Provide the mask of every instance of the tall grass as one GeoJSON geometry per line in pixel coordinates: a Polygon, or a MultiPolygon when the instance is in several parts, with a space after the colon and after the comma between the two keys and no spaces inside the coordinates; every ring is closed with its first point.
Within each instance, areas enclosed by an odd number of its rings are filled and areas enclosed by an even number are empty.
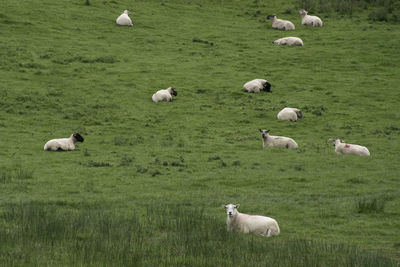
{"type": "Polygon", "coordinates": [[[304,9],[309,10],[315,12],[326,12],[324,13],[336,12],[343,15],[348,15],[352,16],[355,12],[360,10],[372,8],[368,16],[369,19],[375,21],[385,21],[400,22],[400,4],[398,1],[386,0],[298,0],[297,5],[304,9]]]}
{"type": "Polygon", "coordinates": [[[140,217],[133,211],[123,215],[97,207],[84,206],[77,210],[66,210],[54,205],[27,204],[8,205],[0,217],[0,261],[5,265],[30,265],[106,266],[266,266],[395,266],[394,262],[384,256],[363,251],[352,245],[334,244],[324,241],[316,241],[301,239],[286,239],[282,236],[267,239],[262,237],[226,232],[224,222],[207,216],[202,209],[176,205],[150,204],[146,210],[146,216],[140,217]]]}

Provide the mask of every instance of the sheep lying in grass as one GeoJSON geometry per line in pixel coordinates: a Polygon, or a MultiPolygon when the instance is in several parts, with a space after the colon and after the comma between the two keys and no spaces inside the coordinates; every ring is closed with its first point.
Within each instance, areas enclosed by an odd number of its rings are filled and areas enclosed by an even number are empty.
{"type": "Polygon", "coordinates": [[[370,152],[369,151],[366,147],[358,145],[352,144],[343,143],[339,138],[335,138],[333,139],[329,139],[333,141],[335,149],[335,152],[338,154],[351,154],[361,156],[370,156],[370,152]]]}
{"type": "Polygon", "coordinates": [[[265,130],[259,129],[260,133],[261,132],[263,144],[263,148],[266,147],[285,147],[289,149],[294,149],[298,148],[298,146],[296,142],[291,138],[279,136],[270,136],[269,134],[270,130],[265,130]]]}
{"type": "Polygon", "coordinates": [[[169,101],[173,101],[172,96],[172,95],[177,96],[177,92],[175,88],[171,87],[168,88],[163,90],[161,90],[157,91],[154,95],[153,93],[152,99],[154,102],[169,101]]]}
{"type": "Polygon", "coordinates": [[[302,113],[300,109],[287,107],[283,109],[277,114],[277,118],[280,120],[284,120],[293,121],[295,122],[299,120],[298,119],[302,118],[302,113]]]}
{"type": "Polygon", "coordinates": [[[303,42],[300,38],[296,37],[284,37],[286,38],[281,38],[274,41],[272,43],[277,45],[286,46],[303,46],[303,42]]]}
{"type": "Polygon", "coordinates": [[[303,9],[298,11],[300,12],[299,13],[302,17],[302,25],[317,27],[322,27],[322,21],[319,17],[315,16],[313,16],[307,15],[308,12],[303,9]]]}
{"type": "Polygon", "coordinates": [[[272,14],[274,15],[269,15],[265,18],[272,21],[272,27],[273,29],[286,30],[295,30],[295,27],[293,23],[289,21],[280,19],[277,18],[276,15],[272,14]]]}
{"type": "Polygon", "coordinates": [[[130,12],[128,10],[124,10],[124,12],[116,19],[116,23],[119,25],[126,26],[133,26],[133,24],[129,16],[130,12]]]}
{"type": "Polygon", "coordinates": [[[250,215],[238,212],[237,209],[240,205],[240,204],[235,205],[229,204],[224,206],[227,213],[227,218],[226,222],[228,231],[232,231],[246,233],[250,233],[267,237],[278,235],[280,231],[278,224],[276,220],[272,218],[258,215],[250,215]]]}
{"type": "Polygon", "coordinates": [[[271,84],[266,80],[262,79],[255,79],[253,80],[248,82],[243,85],[244,90],[245,90],[251,93],[259,93],[260,91],[271,92],[272,92],[270,88],[271,88],[271,84]]]}
{"type": "Polygon", "coordinates": [[[83,142],[84,138],[78,133],[74,133],[68,138],[53,139],[48,141],[44,146],[44,150],[47,151],[64,151],[75,150],[75,143],[78,142],[83,142]]]}

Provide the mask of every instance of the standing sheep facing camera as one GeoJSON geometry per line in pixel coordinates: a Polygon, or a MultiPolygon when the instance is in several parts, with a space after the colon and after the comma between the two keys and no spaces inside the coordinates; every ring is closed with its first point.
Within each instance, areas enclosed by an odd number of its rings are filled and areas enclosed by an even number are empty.
{"type": "Polygon", "coordinates": [[[284,37],[286,38],[281,38],[274,41],[272,43],[277,45],[286,46],[303,46],[303,42],[300,38],[296,37],[284,37]]]}
{"type": "Polygon", "coordinates": [[[352,144],[343,143],[339,138],[335,138],[333,139],[329,139],[333,141],[335,149],[335,152],[338,154],[351,154],[361,156],[370,156],[370,152],[369,151],[366,147],[358,145],[352,144]]]}
{"type": "Polygon", "coordinates": [[[267,80],[261,79],[255,79],[253,80],[248,82],[243,85],[244,90],[245,90],[251,93],[258,93],[262,91],[268,92],[272,92],[271,89],[271,85],[267,80]]]}
{"type": "Polygon", "coordinates": [[[302,113],[300,109],[287,107],[283,109],[277,114],[278,121],[279,120],[285,120],[297,122],[298,120],[298,119],[302,118],[302,113]]]}
{"type": "Polygon", "coordinates": [[[269,134],[270,130],[265,130],[259,129],[260,132],[262,136],[263,146],[263,148],[268,147],[285,147],[289,149],[294,149],[299,148],[297,144],[292,138],[280,136],[270,136],[269,134]]]}
{"type": "Polygon", "coordinates": [[[272,218],[258,215],[251,215],[238,212],[237,209],[241,204],[232,205],[234,204],[229,204],[227,205],[222,205],[225,207],[227,214],[227,218],[226,222],[227,226],[227,231],[233,231],[245,233],[249,233],[263,236],[268,237],[277,235],[280,233],[280,229],[276,220],[272,218]]]}
{"type": "Polygon", "coordinates": [[[130,12],[128,10],[124,10],[124,12],[116,19],[116,23],[119,25],[124,26],[133,26],[133,24],[129,16],[130,12]]]}
{"type": "Polygon", "coordinates": [[[177,92],[175,88],[171,87],[169,87],[169,88],[157,91],[152,97],[153,102],[172,101],[173,101],[172,96],[172,95],[177,96],[177,92]]]}
{"type": "Polygon", "coordinates": [[[78,133],[74,133],[68,138],[53,139],[48,141],[44,146],[44,150],[47,151],[68,151],[75,150],[75,143],[84,141],[84,138],[78,133]]]}
{"type": "Polygon", "coordinates": [[[298,11],[300,12],[299,13],[302,17],[302,25],[317,27],[322,27],[322,21],[319,17],[315,16],[306,15],[309,13],[303,9],[298,11]]]}
{"type": "Polygon", "coordinates": [[[274,14],[266,16],[268,17],[265,18],[268,19],[272,21],[272,27],[273,29],[284,30],[295,30],[295,27],[293,23],[289,21],[280,19],[277,18],[275,14],[274,14]]]}

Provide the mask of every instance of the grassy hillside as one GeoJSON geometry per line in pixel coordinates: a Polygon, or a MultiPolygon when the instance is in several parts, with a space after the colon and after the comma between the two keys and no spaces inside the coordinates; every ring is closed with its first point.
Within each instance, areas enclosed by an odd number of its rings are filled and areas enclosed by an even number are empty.
{"type": "Polygon", "coordinates": [[[0,217],[1,259],[11,265],[85,265],[170,264],[204,265],[234,263],[240,265],[269,263],[273,266],[304,265],[388,265],[400,260],[400,187],[399,172],[400,129],[399,24],[367,22],[367,10],[350,17],[319,13],[324,22],[324,28],[309,28],[301,25],[295,2],[282,5],[280,1],[92,1],[86,6],[83,0],[63,1],[21,1],[3,0],[0,12],[0,217]],[[240,212],[271,216],[279,222],[281,235],[270,239],[225,233],[225,212],[220,206],[227,203],[241,203],[240,212]],[[77,151],[65,153],[43,152],[43,146],[47,140],[69,136],[73,132],[80,132],[85,139],[77,151]],[[300,145],[298,150],[263,149],[259,128],[270,129],[272,135],[290,136],[300,145]],[[372,154],[369,158],[337,155],[327,138],[339,137],[347,142],[367,146],[372,154]],[[272,85],[273,94],[247,94],[241,88],[246,81],[265,77],[272,85]],[[300,123],[277,121],[276,114],[285,106],[302,108],[304,117],[300,123]],[[295,32],[274,31],[265,16],[272,13],[295,22],[295,32]],[[177,87],[178,95],[172,103],[153,103],[150,96],[156,91],[171,86],[177,87]],[[271,45],[271,41],[286,36],[296,36],[303,39],[304,47],[280,47],[271,45]],[[134,27],[118,27],[114,21],[124,9],[131,9],[134,27]]]}

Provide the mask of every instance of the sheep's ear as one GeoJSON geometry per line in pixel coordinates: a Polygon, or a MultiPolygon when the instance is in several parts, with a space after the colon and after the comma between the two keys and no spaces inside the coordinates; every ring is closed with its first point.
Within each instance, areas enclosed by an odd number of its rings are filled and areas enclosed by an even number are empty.
{"type": "Polygon", "coordinates": [[[259,130],[262,134],[262,129],[260,129],[259,130]]]}
{"type": "Polygon", "coordinates": [[[239,208],[240,204],[236,204],[235,207],[235,208],[239,208]]]}
{"type": "Polygon", "coordinates": [[[228,207],[224,204],[222,205],[221,206],[221,207],[226,209],[228,207]]]}
{"type": "Polygon", "coordinates": [[[266,133],[269,133],[270,131],[271,130],[266,130],[266,133]]]}

